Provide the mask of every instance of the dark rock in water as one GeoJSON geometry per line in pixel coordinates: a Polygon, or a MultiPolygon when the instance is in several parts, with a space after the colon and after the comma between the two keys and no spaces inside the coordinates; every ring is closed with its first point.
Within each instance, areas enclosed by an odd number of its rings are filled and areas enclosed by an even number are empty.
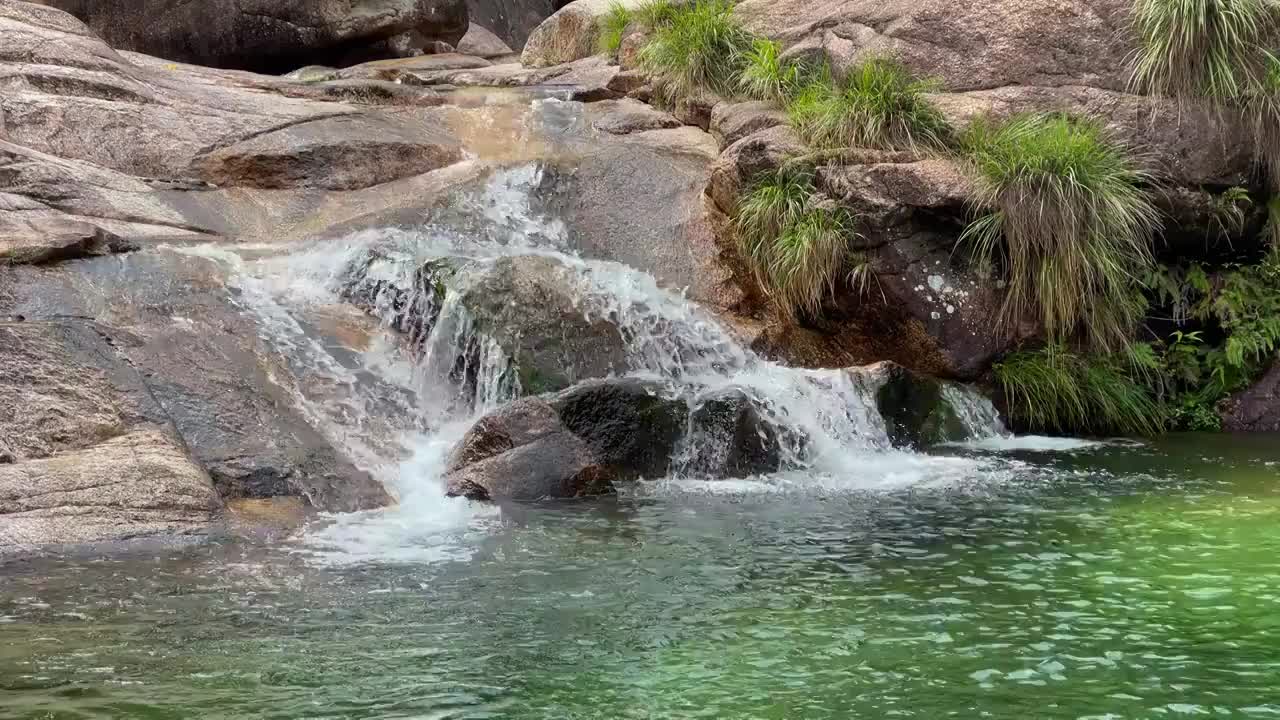
{"type": "Polygon", "coordinates": [[[958,416],[954,407],[944,394],[944,384],[936,379],[918,374],[894,363],[885,362],[867,369],[878,386],[876,392],[877,407],[884,420],[890,441],[896,447],[919,449],[936,444],[969,439],[967,430],[958,416]]]}
{"type": "Polygon", "coordinates": [[[1277,360],[1266,374],[1251,386],[1229,398],[1220,408],[1223,421],[1223,430],[1238,432],[1280,432],[1280,360],[1277,360]]]}
{"type": "Polygon", "coordinates": [[[464,0],[340,0],[334,3],[311,0],[106,0],[38,0],[76,15],[112,46],[206,66],[281,73],[308,64],[346,65],[368,59],[418,51],[436,40],[454,45],[463,37],[469,24],[464,0]]]}
{"type": "Polygon", "coordinates": [[[608,468],[621,480],[632,480],[638,477],[658,477],[666,474],[670,467],[674,449],[686,432],[688,409],[684,401],[670,398],[660,386],[634,380],[583,383],[548,399],[567,429],[585,442],[598,463],[608,468]]]}
{"type": "Polygon", "coordinates": [[[88,322],[68,320],[53,322],[0,323],[0,457],[0,552],[34,546],[107,542],[150,536],[203,535],[219,520],[223,505],[203,469],[191,458],[188,449],[136,371],[105,336],[102,328],[88,322]]]}
{"type": "Polygon", "coordinates": [[[471,428],[450,456],[447,479],[447,494],[482,500],[509,500],[526,501],[607,494],[614,490],[614,483],[646,477],[659,477],[667,473],[678,444],[685,433],[687,406],[683,400],[666,395],[664,386],[633,380],[591,381],[552,396],[520,399],[484,417],[471,428]]]}
{"type": "Polygon", "coordinates": [[[782,465],[782,439],[774,425],[767,420],[764,407],[741,388],[727,388],[700,399],[692,414],[690,423],[688,455],[680,470],[694,475],[713,478],[742,477],[779,471],[782,465]]]}

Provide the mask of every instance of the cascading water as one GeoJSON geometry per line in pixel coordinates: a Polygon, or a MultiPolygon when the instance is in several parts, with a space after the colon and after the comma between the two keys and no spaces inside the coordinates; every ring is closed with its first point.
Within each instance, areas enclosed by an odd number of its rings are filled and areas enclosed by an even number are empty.
{"type": "MultiPolygon", "coordinates": [[[[386,483],[400,499],[398,509],[343,518],[308,537],[313,547],[340,548],[346,557],[387,556],[387,547],[412,548],[415,556],[449,554],[458,533],[467,533],[496,513],[442,498],[444,458],[472,420],[523,393],[508,352],[475,321],[462,298],[497,262],[530,254],[554,263],[576,310],[585,320],[613,325],[625,344],[625,374],[661,381],[687,400],[693,412],[704,399],[731,390],[747,395],[780,440],[782,472],[768,478],[718,485],[697,480],[698,458],[717,451],[713,439],[691,433],[674,465],[680,477],[641,484],[639,492],[685,492],[711,489],[866,488],[953,481],[976,474],[982,461],[893,450],[875,398],[877,378],[863,370],[800,370],[768,362],[745,347],[711,315],[680,294],[661,287],[652,276],[618,263],[586,260],[564,252],[569,240],[564,224],[536,213],[530,196],[546,181],[539,166],[495,171],[482,190],[451,203],[445,217],[418,230],[365,231],[344,239],[284,249],[202,247],[177,249],[224,261],[245,309],[258,315],[262,329],[298,373],[297,401],[336,444],[386,483]],[[316,314],[357,304],[382,324],[363,347],[339,352],[316,336],[316,314]]],[[[973,439],[996,438],[1005,434],[991,403],[967,388],[948,385],[942,394],[973,439]]]]}

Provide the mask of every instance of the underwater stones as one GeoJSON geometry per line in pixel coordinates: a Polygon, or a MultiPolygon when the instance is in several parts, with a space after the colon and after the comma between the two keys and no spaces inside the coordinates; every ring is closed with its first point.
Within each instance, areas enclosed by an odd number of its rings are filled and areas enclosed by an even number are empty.
{"type": "Polygon", "coordinates": [[[678,442],[684,435],[687,407],[682,399],[669,396],[661,385],[626,379],[587,382],[556,395],[520,399],[482,418],[467,433],[449,457],[446,494],[478,500],[506,500],[525,501],[570,498],[612,493],[616,482],[663,476],[668,470],[678,442]]]}

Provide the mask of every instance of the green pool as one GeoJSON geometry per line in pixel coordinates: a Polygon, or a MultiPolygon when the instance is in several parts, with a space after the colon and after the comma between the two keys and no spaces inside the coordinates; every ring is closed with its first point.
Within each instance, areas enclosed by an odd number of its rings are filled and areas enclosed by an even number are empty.
{"type": "Polygon", "coordinates": [[[455,526],[417,531],[412,507],[397,516],[397,549],[380,555],[377,519],[311,531],[322,539],[261,546],[241,541],[123,555],[11,560],[0,563],[0,718],[503,718],[539,720],[582,718],[1280,718],[1280,438],[1182,437],[1147,446],[1106,446],[1066,452],[949,452],[968,469],[958,477],[860,490],[856,478],[711,484],[658,483],[613,501],[473,511],[455,526]],[[360,537],[373,538],[355,555],[348,546],[360,537]]]}

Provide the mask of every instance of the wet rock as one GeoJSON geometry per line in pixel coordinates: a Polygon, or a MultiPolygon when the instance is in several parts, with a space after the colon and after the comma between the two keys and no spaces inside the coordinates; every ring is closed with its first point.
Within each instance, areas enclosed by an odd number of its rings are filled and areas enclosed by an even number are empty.
{"type": "MultiPolygon", "coordinates": [[[[111,343],[112,351],[142,375],[136,392],[147,394],[162,420],[170,425],[225,498],[290,496],[303,498],[318,510],[347,511],[379,507],[391,501],[380,482],[355,466],[297,408],[302,390],[276,348],[267,345],[255,320],[238,307],[233,292],[225,286],[224,271],[213,261],[174,252],[151,252],[84,260],[47,269],[13,268],[0,278],[0,286],[11,286],[13,298],[0,298],[0,314],[21,315],[31,320],[70,315],[95,319],[97,331],[111,343]]],[[[31,421],[62,437],[95,436],[92,428],[111,427],[111,397],[97,391],[82,404],[99,410],[77,410],[74,423],[63,429],[53,420],[33,416],[31,421]]],[[[12,448],[22,457],[34,457],[33,448],[21,445],[12,448]]],[[[7,438],[24,437],[17,430],[7,438]]]]}
{"type": "Polygon", "coordinates": [[[97,255],[133,250],[137,247],[95,225],[59,217],[41,217],[30,220],[21,220],[0,215],[0,265],[45,264],[97,255]]]}
{"type": "Polygon", "coordinates": [[[944,392],[944,383],[936,379],[913,372],[895,363],[883,362],[859,371],[869,378],[876,389],[876,405],[884,420],[891,443],[896,447],[919,449],[941,443],[967,440],[969,432],[944,392]]]}
{"type": "Polygon", "coordinates": [[[113,46],[175,60],[209,66],[279,73],[307,64],[350,64],[360,58],[385,57],[394,52],[413,52],[436,40],[455,45],[463,36],[469,24],[464,0],[348,0],[320,3],[309,0],[205,0],[195,3],[182,0],[40,0],[43,4],[57,7],[78,17],[113,46]]]}
{"type": "Polygon", "coordinates": [[[685,426],[687,407],[683,401],[665,396],[662,387],[634,380],[591,381],[553,396],[520,399],[478,420],[451,454],[447,474],[447,494],[479,500],[508,500],[523,501],[591,496],[613,492],[615,482],[665,475],[685,426]]]}
{"type": "Polygon", "coordinates": [[[698,399],[691,417],[688,445],[680,471],[696,476],[715,478],[736,478],[779,471],[782,465],[782,439],[775,423],[771,421],[764,406],[745,389],[727,388],[698,399]]]}
{"type": "Polygon", "coordinates": [[[31,546],[119,541],[149,536],[202,535],[219,519],[222,505],[205,471],[189,456],[187,448],[139,376],[95,324],[79,321],[0,323],[0,437],[4,437],[8,461],[0,464],[0,552],[31,546]]]}
{"type": "Polygon", "coordinates": [[[473,318],[477,331],[494,340],[509,356],[519,375],[520,385],[526,393],[537,394],[564,389],[584,379],[599,378],[628,369],[627,344],[617,325],[604,316],[587,314],[576,275],[555,259],[541,256],[504,257],[490,264],[466,267],[460,270],[460,302],[473,318]]]}
{"type": "Polygon", "coordinates": [[[682,123],[668,113],[653,108],[649,105],[632,100],[618,100],[602,103],[603,108],[592,108],[597,112],[603,112],[602,116],[593,121],[593,127],[598,130],[617,135],[623,135],[651,130],[677,128],[682,123]]]}
{"type": "Polygon", "coordinates": [[[505,57],[515,54],[512,48],[498,36],[483,26],[473,21],[462,39],[458,42],[457,51],[462,54],[485,58],[505,57]]]}
{"type": "Polygon", "coordinates": [[[1280,362],[1276,362],[1267,373],[1250,387],[1232,396],[1221,405],[1220,412],[1222,417],[1224,430],[1232,432],[1280,432],[1280,362]]]}
{"type": "Polygon", "coordinates": [[[192,165],[193,173],[218,185],[271,189],[302,187],[316,187],[331,190],[353,190],[431,171],[463,159],[463,150],[457,141],[438,128],[426,125],[412,131],[383,117],[358,115],[326,118],[294,125],[245,140],[197,158],[192,165]]]}

